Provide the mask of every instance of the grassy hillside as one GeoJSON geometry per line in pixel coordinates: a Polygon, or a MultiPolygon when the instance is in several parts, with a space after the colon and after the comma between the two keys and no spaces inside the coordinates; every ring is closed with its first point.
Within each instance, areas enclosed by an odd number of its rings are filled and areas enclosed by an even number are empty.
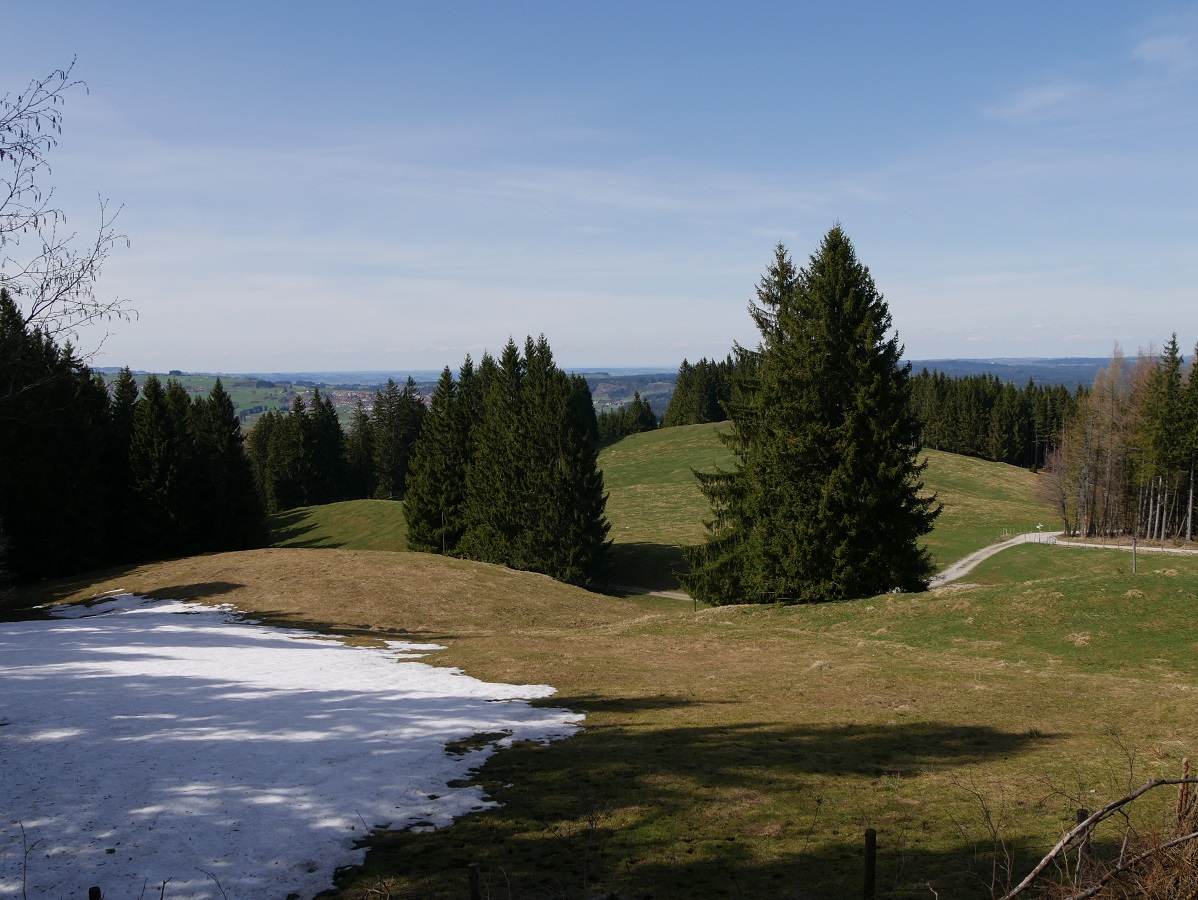
{"type": "Polygon", "coordinates": [[[923,477],[928,490],[934,492],[945,508],[926,542],[939,566],[942,567],[992,543],[1005,534],[1035,532],[1038,523],[1050,531],[1057,527],[1057,517],[1049,505],[1035,498],[1036,474],[1018,467],[937,451],[926,451],[928,465],[923,477]]]}
{"type": "Polygon", "coordinates": [[[691,469],[713,470],[719,466],[731,467],[732,457],[718,440],[715,424],[666,428],[627,437],[603,448],[598,459],[609,495],[607,514],[612,526],[610,536],[614,542],[612,583],[659,589],[677,589],[678,583],[672,572],[683,565],[682,548],[704,540],[704,522],[710,515],[709,505],[699,491],[691,469]]]}
{"type": "MultiPolygon", "coordinates": [[[[625,438],[602,450],[599,461],[610,495],[607,509],[615,545],[613,583],[668,589],[677,587],[677,580],[669,573],[682,565],[682,548],[702,541],[710,507],[700,493],[691,469],[706,471],[732,467],[733,458],[718,440],[718,431],[727,425],[710,424],[662,429],[625,438]]],[[[1035,474],[1016,467],[929,450],[925,480],[928,490],[936,492],[945,509],[927,543],[940,567],[986,546],[1006,531],[1034,531],[1036,523],[1054,523],[1052,510],[1034,499],[1035,474]]]]}
{"type": "MultiPolygon", "coordinates": [[[[628,437],[603,448],[599,461],[609,493],[607,513],[612,524],[613,564],[611,583],[665,590],[679,587],[673,572],[684,566],[682,548],[704,541],[704,524],[710,508],[699,491],[691,469],[707,471],[731,467],[733,459],[719,441],[717,424],[668,428],[628,437]]],[[[1033,531],[1038,522],[1050,527],[1055,521],[1051,509],[1033,499],[1036,476],[1025,469],[929,450],[925,479],[928,489],[936,492],[945,509],[927,543],[939,565],[945,565],[985,546],[1006,532],[1033,531]]],[[[402,504],[390,501],[358,500],[290,510],[270,518],[271,547],[406,550],[406,528],[402,504]]]]}
{"type": "Polygon", "coordinates": [[[466,897],[466,865],[479,862],[489,897],[583,897],[617,889],[623,897],[859,897],[863,828],[879,830],[879,886],[901,897],[989,897],[990,843],[978,800],[983,798],[1023,871],[1058,837],[1078,806],[1094,807],[1120,793],[1128,781],[1128,752],[1135,751],[1135,780],[1178,774],[1180,757],[1198,752],[1191,718],[1198,674],[1192,612],[1198,599],[1198,559],[1145,560],[1132,577],[1127,554],[1027,544],[982,564],[966,587],[810,607],[718,608],[698,611],[653,598],[625,600],[592,594],[533,575],[437,556],[340,550],[275,549],[171,561],[25,589],[23,600],[84,598],[111,589],[230,602],[272,623],[307,625],[364,640],[402,636],[449,646],[430,660],[491,680],[555,684],[560,693],[551,702],[587,712],[587,728],[575,738],[548,746],[519,746],[493,757],[477,778],[502,806],[435,833],[375,834],[365,869],[342,873],[341,897],[466,897]]]}
{"type": "Polygon", "coordinates": [[[268,521],[270,546],[285,548],[338,548],[358,550],[380,550],[399,551],[406,550],[407,527],[402,503],[384,500],[353,500],[318,506],[298,508],[274,515],[268,521]]]}

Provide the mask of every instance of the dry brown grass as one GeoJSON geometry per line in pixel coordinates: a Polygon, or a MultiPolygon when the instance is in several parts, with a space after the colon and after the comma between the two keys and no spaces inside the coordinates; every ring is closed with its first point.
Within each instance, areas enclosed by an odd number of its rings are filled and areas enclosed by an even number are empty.
{"type": "Polygon", "coordinates": [[[47,586],[27,586],[21,594],[26,601],[46,597],[56,602],[73,602],[117,589],[156,597],[230,603],[274,623],[287,623],[366,635],[376,632],[418,635],[517,634],[527,631],[584,628],[637,617],[644,604],[599,596],[534,573],[517,572],[503,567],[424,554],[334,549],[272,549],[198,556],[97,573],[47,586]]]}
{"type": "MultiPolygon", "coordinates": [[[[1072,819],[1070,791],[1108,796],[1121,786],[1125,745],[1141,747],[1140,769],[1147,778],[1175,771],[1178,757],[1195,751],[1192,710],[1196,683],[1184,668],[1153,669],[1154,644],[1128,672],[1096,667],[1060,636],[1080,631],[1049,621],[1050,651],[1019,635],[1042,627],[1026,585],[977,587],[808,608],[715,608],[692,613],[687,603],[605,597],[526,573],[434,556],[338,550],[268,550],[171,561],[25,590],[25,598],[71,600],[115,590],[231,603],[268,621],[322,629],[363,640],[402,637],[448,645],[430,659],[488,680],[554,684],[557,702],[588,713],[584,732],[552,747],[518,747],[494,757],[478,778],[503,807],[436,833],[378,835],[366,868],[341,879],[343,896],[465,896],[465,863],[478,861],[495,896],[570,896],[618,889],[625,896],[859,896],[861,832],[871,826],[881,833],[880,875],[894,896],[930,896],[922,885],[932,881],[944,897],[988,896],[987,839],[967,785],[989,801],[1025,871],[1072,819]],[[1119,742],[1107,733],[1110,723],[1125,723],[1119,742]],[[1008,630],[996,637],[986,611],[1008,630]]],[[[1197,562],[1178,577],[1138,580],[1146,604],[1173,605],[1178,584],[1193,585],[1197,562]]],[[[1057,580],[1056,595],[1070,594],[1068,583],[1057,580]]]]}

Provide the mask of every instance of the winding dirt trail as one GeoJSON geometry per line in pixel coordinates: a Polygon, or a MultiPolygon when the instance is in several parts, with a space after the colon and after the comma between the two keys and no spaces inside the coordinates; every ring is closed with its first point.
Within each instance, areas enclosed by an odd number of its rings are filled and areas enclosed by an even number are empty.
{"type": "MultiPolygon", "coordinates": [[[[1021,533],[972,553],[952,564],[929,581],[929,589],[940,587],[957,580],[967,574],[983,561],[1011,547],[1029,543],[1051,544],[1060,547],[1125,550],[1132,551],[1132,546],[1126,546],[1065,540],[1059,541],[1064,531],[1021,533]]],[[[692,600],[689,595],[681,591],[656,590],[640,587],[612,584],[607,588],[627,593],[657,596],[681,600],[692,600]]],[[[1198,555],[1198,550],[1139,546],[1137,551],[1151,553],[1170,553],[1188,555],[1198,555]]]]}
{"type": "Polygon", "coordinates": [[[1062,532],[1045,532],[1041,533],[1025,533],[1016,535],[1006,540],[989,546],[973,553],[952,564],[929,581],[929,588],[939,587],[962,577],[983,561],[1010,547],[1027,543],[1057,543],[1056,539],[1064,534],[1062,532]]]}
{"type": "MultiPolygon", "coordinates": [[[[1062,547],[1132,551],[1133,547],[1129,545],[1119,545],[1057,539],[1063,536],[1063,532],[1023,533],[973,553],[953,564],[930,580],[929,588],[939,587],[961,578],[984,560],[1010,547],[1025,543],[1046,543],[1062,547]]],[[[1198,551],[1184,548],[1147,547],[1142,545],[1135,548],[1142,553],[1169,553],[1187,555],[1197,555],[1198,551]]]]}

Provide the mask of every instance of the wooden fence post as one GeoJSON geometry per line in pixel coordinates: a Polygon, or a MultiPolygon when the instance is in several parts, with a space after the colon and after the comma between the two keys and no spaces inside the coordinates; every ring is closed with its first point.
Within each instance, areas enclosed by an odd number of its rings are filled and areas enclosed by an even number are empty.
{"type": "MultiPolygon", "coordinates": [[[[1092,861],[1090,845],[1090,832],[1082,835],[1078,845],[1077,881],[1080,887],[1089,881],[1092,867],[1092,861]]],[[[1090,811],[1081,807],[1076,813],[1076,822],[1080,825],[1089,817],[1090,811]]]]}
{"type": "Polygon", "coordinates": [[[864,900],[872,900],[876,895],[876,859],[877,845],[875,829],[870,828],[865,831],[864,885],[864,890],[863,894],[864,900]]]}
{"type": "Polygon", "coordinates": [[[482,900],[481,889],[481,881],[478,863],[470,863],[468,867],[470,891],[470,900],[482,900]]]}

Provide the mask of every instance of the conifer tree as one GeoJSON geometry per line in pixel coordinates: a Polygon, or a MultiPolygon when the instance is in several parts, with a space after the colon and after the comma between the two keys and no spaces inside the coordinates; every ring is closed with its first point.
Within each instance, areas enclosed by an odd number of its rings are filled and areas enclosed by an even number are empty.
{"type": "Polygon", "coordinates": [[[408,544],[410,549],[451,554],[456,551],[464,529],[463,510],[471,424],[462,396],[449,368],[445,367],[430,400],[430,406],[414,448],[406,485],[405,512],[408,528],[408,544]]]}
{"type": "Polygon", "coordinates": [[[10,565],[17,578],[44,577],[87,569],[104,561],[106,538],[96,524],[105,520],[108,472],[103,448],[108,418],[108,394],[102,380],[77,358],[70,344],[60,347],[47,333],[27,325],[9,292],[0,288],[0,517],[9,539],[10,565]]]}
{"type": "Polygon", "coordinates": [[[309,481],[306,487],[306,503],[311,504],[325,504],[341,499],[345,477],[343,472],[344,446],[345,438],[337,412],[329,395],[320,393],[319,388],[315,388],[306,424],[308,429],[305,445],[309,458],[308,475],[309,481]]]}
{"type": "MultiPolygon", "coordinates": [[[[559,580],[581,584],[598,578],[605,572],[610,541],[606,538],[611,527],[605,516],[607,496],[598,462],[597,428],[592,396],[586,378],[572,374],[564,385],[564,405],[557,427],[556,457],[550,459],[550,471],[555,494],[551,564],[543,569],[559,580]]],[[[565,378],[558,372],[558,383],[565,378]]]]}
{"type": "Polygon", "coordinates": [[[141,397],[135,408],[130,451],[130,461],[135,487],[144,516],[141,526],[140,544],[150,556],[167,553],[175,549],[178,533],[172,518],[172,504],[179,492],[179,474],[177,466],[179,437],[171,419],[166,392],[156,375],[149,375],[142,386],[141,397]]]}
{"type": "Polygon", "coordinates": [[[218,377],[206,400],[196,405],[195,413],[196,450],[204,478],[204,491],[201,498],[198,526],[202,532],[202,545],[208,549],[221,550],[242,549],[253,546],[261,540],[264,526],[264,510],[255,487],[251,465],[244,448],[244,438],[234,404],[218,377]]]}
{"type": "Polygon", "coordinates": [[[196,452],[195,411],[190,394],[178,379],[169,377],[166,388],[166,402],[167,418],[175,449],[173,461],[174,476],[171,481],[171,491],[166,500],[171,522],[172,545],[169,550],[174,553],[191,552],[203,543],[197,527],[201,518],[202,494],[205,489],[203,463],[196,452]]]}
{"type": "Polygon", "coordinates": [[[693,384],[693,368],[685,357],[679,368],[675,381],[673,393],[662,421],[663,427],[672,427],[682,425],[695,424],[689,420],[690,410],[693,406],[692,388],[693,384]]]}
{"type": "Polygon", "coordinates": [[[141,551],[132,538],[142,515],[135,487],[130,459],[134,415],[139,393],[136,381],[127,365],[119,373],[113,384],[109,406],[108,424],[104,436],[104,453],[106,474],[106,493],[109,507],[111,526],[103,530],[107,539],[107,555],[113,562],[137,559],[141,551]]]}
{"type": "Polygon", "coordinates": [[[628,422],[625,428],[625,434],[634,434],[654,430],[658,427],[657,418],[649,402],[641,397],[638,392],[634,392],[634,399],[629,409],[628,422]]]}
{"type": "Polygon", "coordinates": [[[373,424],[362,400],[359,397],[354,411],[350,414],[349,431],[345,443],[345,475],[347,483],[346,492],[351,499],[361,499],[373,497],[375,493],[374,448],[373,424]]]}
{"type": "Polygon", "coordinates": [[[400,495],[399,426],[399,389],[393,379],[389,379],[384,390],[376,390],[372,406],[371,415],[373,426],[376,499],[398,499],[400,495]]]}
{"type": "Polygon", "coordinates": [[[683,582],[694,595],[709,602],[812,602],[870,595],[892,589],[919,590],[934,569],[919,539],[930,531],[938,510],[932,498],[921,496],[918,425],[910,409],[909,366],[900,366],[901,349],[896,337],[886,338],[892,322],[885,303],[839,225],[828,232],[806,268],[796,271],[781,244],[749,310],[761,334],[753,374],[741,377],[738,399],[729,405],[733,426],[726,441],[740,462],[735,472],[700,476],[700,485],[715,510],[708,543],[690,555],[692,571],[683,582]]]}
{"type": "Polygon", "coordinates": [[[298,395],[293,400],[289,412],[278,417],[271,431],[267,462],[267,468],[271,493],[275,502],[275,509],[279,511],[305,506],[309,503],[307,491],[310,480],[311,458],[307,440],[311,430],[308,409],[302,397],[298,395]]]}
{"type": "Polygon", "coordinates": [[[380,499],[402,499],[406,486],[406,482],[412,451],[419,434],[425,411],[423,401],[413,379],[409,376],[402,391],[390,378],[384,391],[376,392],[372,415],[375,446],[376,497],[380,499]]]}
{"type": "Polygon", "coordinates": [[[406,484],[413,451],[422,429],[427,410],[424,400],[412,377],[408,376],[400,396],[399,414],[401,441],[401,473],[400,486],[401,494],[406,493],[406,484]]]}
{"type": "Polygon", "coordinates": [[[127,447],[132,435],[134,412],[139,393],[137,384],[128,366],[120,370],[114,382],[110,406],[111,432],[112,440],[115,444],[124,445],[127,458],[127,447]]]}
{"type": "Polygon", "coordinates": [[[246,446],[259,498],[266,512],[272,514],[279,511],[270,468],[270,443],[281,416],[276,410],[268,409],[256,420],[247,437],[246,446]]]}
{"type": "Polygon", "coordinates": [[[479,369],[483,413],[471,433],[472,452],[466,477],[465,530],[459,547],[462,556],[545,573],[558,579],[581,583],[599,577],[608,547],[602,474],[597,467],[597,429],[591,394],[584,378],[567,375],[556,367],[547,341],[526,339],[523,355],[510,339],[497,363],[485,355],[479,369]]]}
{"type": "Polygon", "coordinates": [[[656,429],[658,425],[657,418],[648,401],[643,399],[638,392],[634,392],[633,401],[627,406],[622,406],[614,410],[604,410],[597,418],[597,438],[602,441],[611,441],[626,436],[656,429]]]}
{"type": "Polygon", "coordinates": [[[530,475],[524,436],[522,393],[524,373],[524,362],[513,340],[509,339],[498,362],[485,353],[480,365],[482,414],[471,438],[474,450],[467,470],[465,527],[460,546],[463,555],[474,559],[520,568],[515,552],[519,532],[524,527],[530,475]]]}
{"type": "Polygon", "coordinates": [[[1176,527],[1181,525],[1174,513],[1178,506],[1178,498],[1184,489],[1182,483],[1187,461],[1182,373],[1182,358],[1175,332],[1149,373],[1142,402],[1143,426],[1144,474],[1147,478],[1145,489],[1149,499],[1147,537],[1161,539],[1172,536],[1176,527]]]}

